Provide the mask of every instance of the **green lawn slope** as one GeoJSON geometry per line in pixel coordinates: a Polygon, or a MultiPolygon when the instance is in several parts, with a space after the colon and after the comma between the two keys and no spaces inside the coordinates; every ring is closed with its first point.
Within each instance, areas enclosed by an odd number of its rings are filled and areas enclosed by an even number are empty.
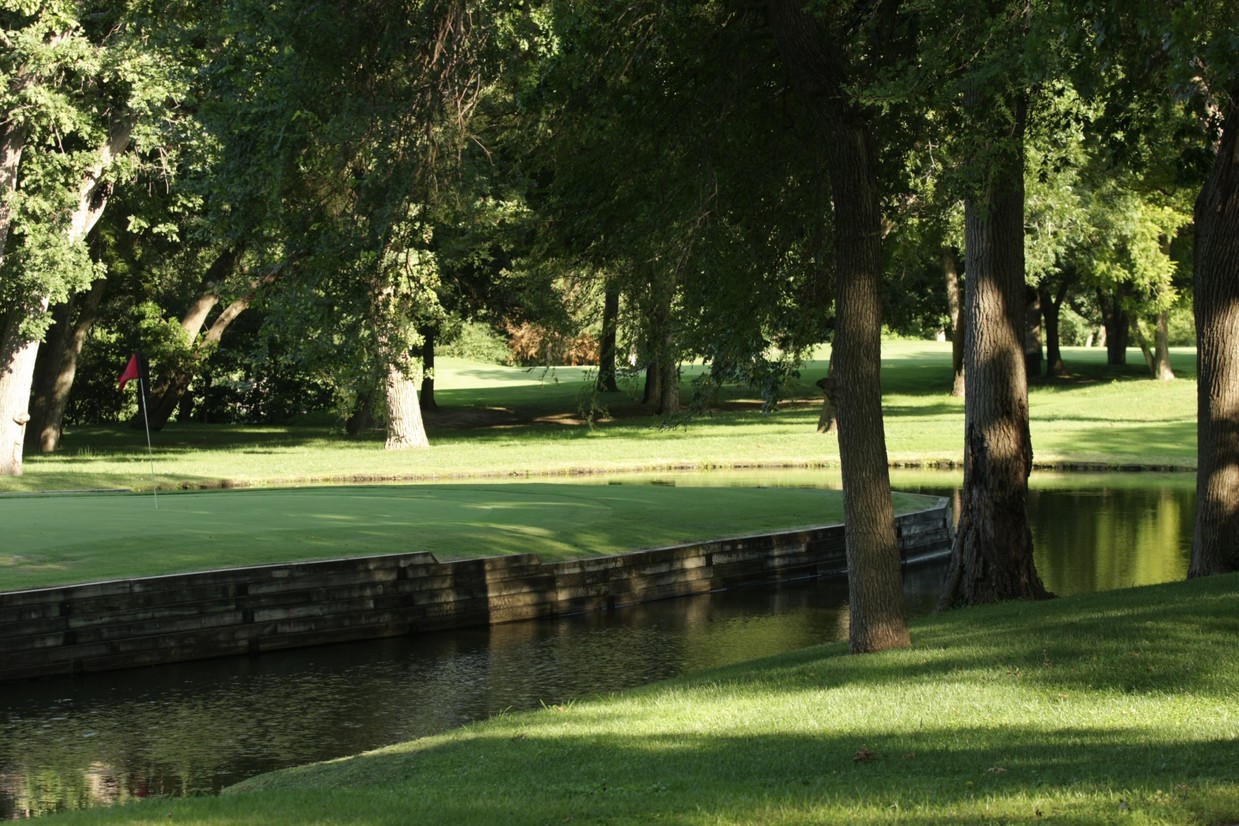
{"type": "Polygon", "coordinates": [[[49,819],[54,823],[303,824],[682,824],[929,823],[1231,824],[1239,819],[1239,579],[1231,576],[1037,603],[1010,604],[956,611],[914,623],[912,649],[854,657],[837,643],[575,704],[500,717],[441,735],[338,761],[277,772],[242,783],[218,798],[157,800],[49,819]]]}

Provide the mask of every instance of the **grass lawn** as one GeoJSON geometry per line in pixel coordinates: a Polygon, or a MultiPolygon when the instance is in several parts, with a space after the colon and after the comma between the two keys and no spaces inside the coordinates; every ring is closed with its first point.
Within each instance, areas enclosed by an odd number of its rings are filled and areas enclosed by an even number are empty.
{"type": "MultiPolygon", "coordinates": [[[[743,388],[730,388],[721,404],[699,417],[664,423],[641,409],[630,392],[590,397],[587,370],[571,368],[529,371],[444,359],[437,369],[439,413],[427,417],[432,447],[424,451],[384,451],[380,432],[352,442],[329,427],[171,425],[153,436],[154,462],[148,462],[145,435],[124,426],[68,428],[61,453],[49,456],[27,455],[25,476],[0,479],[0,491],[111,489],[149,490],[153,480],[162,488],[222,487],[537,476],[679,468],[834,467],[839,463],[837,439],[815,433],[822,395],[813,384],[827,370],[824,358],[808,363],[790,399],[769,415],[743,388]],[[596,400],[610,413],[591,427],[578,413],[596,400]]],[[[1184,379],[1172,382],[1149,381],[1134,350],[1131,367],[1108,368],[1101,349],[1068,349],[1069,379],[1035,381],[1029,392],[1034,458],[1043,467],[1075,465],[1195,468],[1195,388],[1192,351],[1174,352],[1174,365],[1184,379]]],[[[950,398],[949,346],[940,343],[899,341],[885,344],[884,403],[889,459],[899,465],[949,465],[962,460],[963,400],[950,398]]],[[[691,368],[685,378],[685,398],[690,394],[691,368]]]]}
{"type": "MultiPolygon", "coordinates": [[[[0,497],[0,525],[4,526],[5,544],[0,553],[0,591],[219,568],[304,560],[418,551],[432,551],[441,561],[530,552],[549,562],[742,535],[842,523],[842,500],[838,492],[799,488],[706,488],[622,485],[492,483],[329,487],[191,492],[159,496],[88,494],[0,497]]],[[[900,513],[932,506],[933,497],[898,493],[895,504],[900,513]]]]}
{"type": "Polygon", "coordinates": [[[1239,820],[1239,579],[1235,575],[1036,603],[1009,604],[949,612],[913,624],[913,649],[850,657],[842,644],[832,644],[540,712],[502,716],[437,736],[338,761],[292,769],[248,780],[219,798],[162,799],[50,818],[54,823],[305,824],[673,823],[678,824],[930,823],[1229,824],[1239,820]]]}
{"type": "MultiPolygon", "coordinates": [[[[837,643],[536,713],[509,715],[353,758],[256,777],[218,798],[168,799],[51,817],[57,823],[301,824],[697,823],[1239,823],[1239,575],[1033,603],[953,611],[914,623],[912,649],[857,657],[837,643]]],[[[154,477],[161,489],[253,486],[264,489],[160,496],[160,509],[187,530],[161,536],[149,496],[29,496],[18,492],[110,488],[151,490],[144,435],[118,427],[71,429],[59,456],[28,458],[26,477],[0,480],[0,516],[7,532],[46,556],[43,574],[61,577],[56,556],[92,544],[104,569],[145,547],[193,554],[193,542],[209,543],[211,566],[238,546],[281,545],[333,550],[366,532],[368,548],[390,540],[393,551],[427,540],[429,525],[462,514],[437,542],[471,553],[479,531],[514,550],[535,541],[549,553],[571,554],[647,544],[626,531],[650,527],[663,545],[673,526],[698,539],[727,513],[805,525],[802,513],[825,514],[824,493],[782,488],[751,504],[716,489],[649,488],[497,485],[499,479],[677,468],[799,468],[822,473],[838,464],[837,442],[814,431],[821,398],[813,384],[826,370],[822,360],[806,366],[794,397],[770,415],[738,388],[703,418],[659,423],[622,394],[590,399],[581,370],[544,375],[456,362],[439,367],[440,413],[430,418],[430,451],[385,452],[378,436],[349,443],[327,428],[171,426],[155,436],[154,477]],[[435,486],[278,489],[278,485],[422,480],[435,486]],[[609,414],[590,426],[578,412],[600,400],[609,414]],[[69,517],[75,503],[88,503],[94,513],[69,517]],[[417,499],[434,490],[429,519],[417,499]],[[697,499],[673,502],[672,490],[697,499]]],[[[1068,351],[1070,379],[1034,382],[1029,394],[1034,447],[1039,465],[1189,469],[1195,466],[1195,390],[1189,352],[1174,354],[1183,381],[1154,383],[1138,367],[1107,369],[1100,351],[1068,351]]],[[[884,403],[890,460],[897,465],[949,465],[961,459],[963,402],[949,397],[949,351],[944,344],[896,342],[886,346],[884,403]]],[[[6,572],[40,567],[15,557],[9,542],[6,572]]]]}

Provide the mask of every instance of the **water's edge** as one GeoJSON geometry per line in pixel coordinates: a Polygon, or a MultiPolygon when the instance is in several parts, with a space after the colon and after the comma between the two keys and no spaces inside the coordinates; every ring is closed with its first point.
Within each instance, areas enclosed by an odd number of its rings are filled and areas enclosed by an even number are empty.
{"type": "MultiPolygon", "coordinates": [[[[270,565],[0,593],[0,683],[383,638],[593,612],[652,601],[808,577],[841,576],[847,571],[843,525],[830,525],[812,529],[746,536],[558,563],[544,563],[533,553],[444,563],[425,552],[270,565]]],[[[896,517],[901,559],[911,563],[935,556],[950,545],[953,523],[949,500],[941,497],[934,507],[896,517]]]]}

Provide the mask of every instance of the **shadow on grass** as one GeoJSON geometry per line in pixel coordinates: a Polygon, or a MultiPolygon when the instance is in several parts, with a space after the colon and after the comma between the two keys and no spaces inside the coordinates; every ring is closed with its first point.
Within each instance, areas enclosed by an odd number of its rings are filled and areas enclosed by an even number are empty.
{"type": "Polygon", "coordinates": [[[1239,631],[1239,575],[1072,599],[950,612],[914,629],[915,649],[862,657],[842,656],[840,646],[809,649],[662,684],[623,696],[495,720],[457,732],[329,764],[303,767],[251,780],[236,789],[274,794],[239,794],[225,803],[252,813],[285,804],[290,796],[334,810],[342,796],[363,822],[388,822],[383,813],[399,799],[417,799],[420,822],[640,822],[657,817],[667,822],[863,822],[964,823],[1063,818],[1071,822],[1103,822],[1141,816],[1157,822],[1230,822],[1239,810],[1239,726],[1232,701],[1239,691],[1239,658],[1232,643],[1239,631]]]}
{"type": "MultiPolygon", "coordinates": [[[[346,772],[306,770],[289,778],[303,801],[359,818],[355,822],[388,822],[382,813],[402,799],[419,801],[408,822],[466,823],[647,822],[842,822],[987,823],[1077,816],[1101,809],[1116,819],[1130,812],[1154,815],[1167,811],[1191,811],[1220,787],[1234,791],[1239,742],[1222,738],[1203,740],[1125,737],[1105,728],[988,727],[984,723],[908,734],[735,736],[703,737],[680,731],[634,737],[546,736],[524,731],[501,737],[482,736],[407,753],[383,752],[356,758],[346,772]],[[340,793],[348,794],[346,806],[337,809],[340,793]]],[[[284,795],[240,795],[228,801],[253,812],[282,807],[284,795]]]]}
{"type": "MultiPolygon", "coordinates": [[[[326,441],[333,442],[346,441],[339,430],[325,426],[301,426],[210,424],[173,422],[162,430],[151,434],[152,449],[161,452],[263,450],[271,451],[281,448],[299,448],[326,441]]],[[[83,457],[139,452],[145,454],[147,444],[145,434],[121,424],[69,428],[66,432],[61,452],[32,458],[38,461],[70,461],[83,457]]]]}

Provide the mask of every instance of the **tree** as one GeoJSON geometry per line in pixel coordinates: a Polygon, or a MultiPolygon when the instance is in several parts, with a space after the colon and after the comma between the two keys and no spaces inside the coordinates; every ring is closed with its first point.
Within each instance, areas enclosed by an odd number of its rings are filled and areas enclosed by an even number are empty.
{"type": "Polygon", "coordinates": [[[620,295],[616,350],[636,355],[638,368],[646,369],[648,403],[668,413],[681,404],[692,412],[710,405],[724,383],[742,383],[758,389],[767,405],[778,404],[804,351],[824,338],[828,314],[817,309],[830,301],[827,206],[828,194],[821,185],[822,153],[807,151],[804,113],[786,108],[781,91],[787,84],[767,39],[752,36],[760,8],[755,4],[641,2],[616,4],[554,3],[550,30],[557,45],[525,102],[542,113],[526,163],[531,213],[536,216],[537,244],[527,258],[604,282],[589,292],[604,309],[607,286],[620,295]],[[685,399],[677,399],[680,360],[697,357],[711,366],[685,399]]]}
{"type": "Polygon", "coordinates": [[[1027,97],[1026,86],[1018,73],[1010,83],[1006,69],[1021,58],[1026,25],[1022,9],[1003,2],[989,2],[976,11],[997,28],[975,41],[1015,42],[1015,55],[1001,51],[983,55],[965,72],[963,110],[975,134],[969,159],[971,168],[981,172],[969,182],[965,202],[965,253],[967,317],[964,476],[961,513],[946,583],[939,605],[945,608],[957,602],[972,604],[1022,598],[1050,597],[1036,572],[1027,513],[1028,477],[1033,467],[1024,354],[1026,290],[1024,260],[1024,149],[1027,97]]]}
{"type": "MultiPolygon", "coordinates": [[[[769,0],[769,22],[789,74],[827,150],[833,207],[837,302],[836,335],[831,361],[829,394],[837,409],[843,482],[851,617],[849,640],[853,652],[875,651],[909,645],[883,426],[880,379],[882,251],[881,198],[874,114],[853,100],[848,85],[856,79],[839,31],[828,31],[825,12],[812,17],[797,0],[769,0]]],[[[893,11],[891,4],[876,9],[878,18],[893,11]]]]}
{"type": "MultiPolygon", "coordinates": [[[[66,23],[76,29],[76,21],[58,21],[53,10],[44,10],[49,20],[35,19],[41,26],[27,24],[25,30],[6,31],[7,39],[27,47],[9,53],[14,60],[5,74],[11,77],[3,103],[2,158],[0,224],[0,265],[6,269],[2,292],[7,310],[0,331],[0,475],[20,475],[28,405],[39,342],[49,323],[47,312],[54,297],[66,297],[80,288],[65,259],[82,256],[80,246],[107,198],[101,190],[105,175],[129,141],[130,128],[119,120],[103,137],[94,157],[85,163],[78,157],[76,174],[49,193],[17,186],[24,173],[44,158],[35,153],[42,143],[40,129],[50,128],[58,116],[71,120],[84,114],[52,89],[59,74],[73,64],[64,65],[88,50],[81,35],[61,28],[66,23]],[[27,113],[30,101],[48,92],[56,111],[27,113]],[[50,232],[36,223],[66,205],[70,211],[50,232]],[[27,260],[8,251],[10,234],[18,235],[27,260]],[[35,200],[41,194],[57,202],[52,210],[35,200]],[[41,255],[47,255],[53,268],[51,273],[39,265],[41,255]]],[[[84,133],[94,124],[78,123],[84,133]]],[[[97,127],[91,137],[100,137],[97,127]]]]}
{"type": "Polygon", "coordinates": [[[58,1],[9,5],[0,15],[6,47],[0,54],[0,75],[6,79],[0,93],[0,298],[5,311],[0,321],[0,475],[20,475],[34,370],[40,343],[51,322],[49,308],[88,288],[103,273],[91,260],[84,242],[106,207],[114,187],[135,176],[140,156],[158,147],[168,151],[168,127],[177,118],[170,110],[184,86],[177,50],[168,48],[168,26],[157,23],[175,19],[175,12],[134,3],[101,3],[87,15],[77,2],[58,1]]]}
{"type": "Polygon", "coordinates": [[[1194,289],[1198,345],[1197,365],[1198,397],[1198,447],[1197,510],[1189,574],[1193,577],[1239,570],[1239,412],[1239,283],[1239,71],[1232,70],[1228,85],[1219,89],[1218,104],[1225,113],[1215,159],[1195,207],[1196,236],[1194,289]]]}
{"type": "Polygon", "coordinates": [[[1205,170],[1194,208],[1193,295],[1197,335],[1197,450],[1196,514],[1189,577],[1239,570],[1239,352],[1239,152],[1239,35],[1234,26],[1234,5],[1224,0],[1180,0],[1169,5],[1141,0],[1119,6],[1090,2],[1075,11],[1086,21],[1077,51],[1085,58],[1080,62],[1105,80],[1107,106],[1120,129],[1109,129],[1118,150],[1135,158],[1164,146],[1169,133],[1182,150],[1169,157],[1174,180],[1192,182],[1198,166],[1205,170]],[[1168,131],[1164,125],[1168,120],[1178,125],[1168,131]]]}

